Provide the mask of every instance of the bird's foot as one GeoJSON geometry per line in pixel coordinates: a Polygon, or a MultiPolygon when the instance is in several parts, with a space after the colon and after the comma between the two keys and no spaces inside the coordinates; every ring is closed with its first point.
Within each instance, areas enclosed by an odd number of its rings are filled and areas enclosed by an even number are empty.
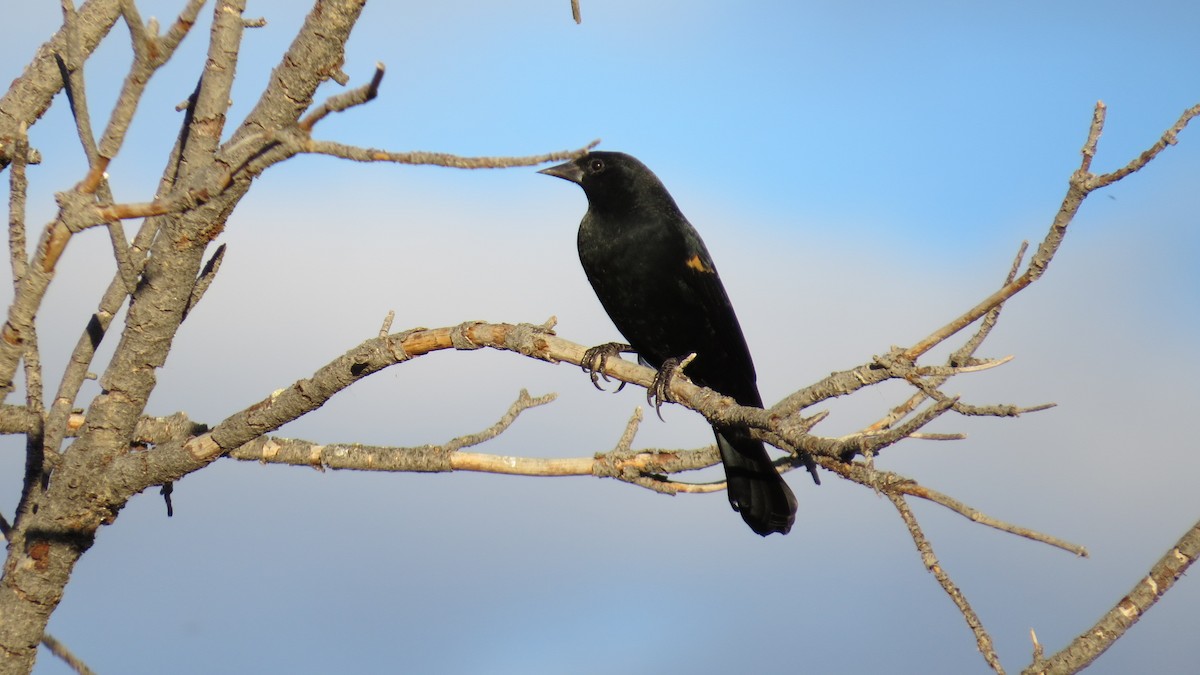
{"type": "Polygon", "coordinates": [[[668,358],[660,366],[651,384],[647,390],[647,398],[648,404],[653,406],[658,417],[662,420],[660,408],[664,402],[675,402],[670,393],[670,382],[678,375],[682,375],[682,370],[695,359],[696,355],[693,353],[684,358],[668,358]]]}
{"type": "MultiPolygon", "coordinates": [[[[580,368],[588,373],[593,384],[599,390],[604,390],[599,381],[602,377],[605,382],[611,381],[604,371],[609,358],[618,357],[622,353],[629,353],[633,351],[630,345],[622,343],[610,342],[589,348],[585,351],[580,368]]],[[[619,392],[626,385],[622,381],[615,391],[619,392]]]]}

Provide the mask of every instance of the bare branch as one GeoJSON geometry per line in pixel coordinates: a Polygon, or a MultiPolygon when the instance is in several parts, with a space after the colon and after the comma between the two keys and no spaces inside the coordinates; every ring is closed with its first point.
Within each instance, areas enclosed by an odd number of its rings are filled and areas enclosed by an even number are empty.
{"type": "Polygon", "coordinates": [[[526,390],[522,388],[517,399],[501,419],[495,424],[483,431],[454,439],[444,445],[449,452],[456,452],[463,448],[478,445],[496,437],[508,429],[521,413],[531,408],[547,404],[557,399],[557,394],[552,393],[537,397],[531,397],[526,390]]]}
{"type": "Polygon", "coordinates": [[[1142,168],[1168,145],[1174,144],[1178,134],[1200,111],[1200,105],[1189,108],[1171,128],[1149,149],[1118,171],[1097,177],[1089,171],[1103,126],[1105,106],[1102,102],[1097,102],[1086,142],[1081,152],[1082,158],[1080,167],[1071,178],[1068,190],[1046,236],[1025,273],[960,316],[905,351],[905,356],[914,359],[981,317],[1041,277],[1065,236],[1067,228],[1088,194],[1094,190],[1109,185],[1142,168]]]}
{"type": "Polygon", "coordinates": [[[1089,553],[1086,548],[1046,534],[999,520],[971,507],[940,492],[913,482],[896,487],[897,491],[933,502],[946,507],[974,522],[1002,531],[1058,548],[1082,557],[1088,557],[1089,553]]]}
{"type": "Polygon", "coordinates": [[[41,642],[49,651],[63,661],[77,673],[80,675],[95,675],[94,671],[89,668],[86,663],[73,654],[64,644],[49,633],[44,633],[41,642]]]}
{"type": "Polygon", "coordinates": [[[383,322],[379,331],[378,336],[381,339],[386,339],[387,335],[390,334],[395,317],[395,310],[389,310],[383,322]]]}
{"type": "Polygon", "coordinates": [[[361,162],[389,162],[413,165],[429,165],[465,169],[486,169],[531,166],[552,161],[564,161],[580,157],[601,142],[597,139],[582,148],[522,157],[463,157],[444,153],[422,152],[392,152],[378,149],[357,147],[326,141],[309,140],[300,152],[314,154],[323,154],[361,162]]]}
{"type": "Polygon", "coordinates": [[[18,287],[20,281],[25,274],[27,250],[25,220],[28,183],[26,173],[27,156],[29,149],[25,124],[21,123],[9,154],[11,158],[10,177],[9,234],[10,258],[14,288],[18,287]]]}
{"type": "Polygon", "coordinates": [[[949,441],[947,440],[963,440],[967,438],[966,434],[960,433],[934,433],[918,432],[907,435],[909,439],[918,440],[949,441]]]}
{"type": "MultiPolygon", "coordinates": [[[[1096,177],[1088,172],[1104,122],[1104,104],[1097,103],[1087,140],[1082,150],[1081,166],[1070,179],[1067,193],[1046,235],[1023,275],[1015,278],[1010,274],[1004,286],[969,310],[909,348],[897,351],[893,360],[915,364],[916,359],[975,321],[999,310],[1005,301],[1041,277],[1065,236],[1066,230],[1088,193],[1097,188],[1115,181],[1142,167],[1166,145],[1173,143],[1179,131],[1200,112],[1200,106],[1189,109],[1172,128],[1167,131],[1156,145],[1143,154],[1145,162],[1140,157],[1128,166],[1133,168],[1127,173],[1116,172],[1111,179],[1101,184],[1095,182],[1096,177]]],[[[771,409],[776,415],[788,416],[818,401],[847,394],[890,378],[890,373],[870,363],[850,370],[835,372],[826,378],[792,394],[771,409]]],[[[868,429],[881,428],[892,423],[916,407],[921,399],[914,397],[868,429]]],[[[977,334],[963,349],[974,349],[991,328],[985,323],[977,334]]],[[[959,354],[951,366],[962,365],[967,359],[959,354]]],[[[1046,407],[1037,406],[1027,409],[1015,409],[1025,412],[1046,407]]],[[[1023,244],[1017,260],[1022,257],[1025,249],[1023,244]]]]}
{"type": "Polygon", "coordinates": [[[968,626],[976,637],[978,649],[990,667],[999,675],[1003,675],[1004,671],[995,652],[992,640],[974,611],[961,591],[953,582],[940,564],[931,546],[922,531],[914,515],[902,496],[888,493],[888,498],[894,505],[905,523],[926,567],[932,574],[962,614],[968,626]]]}
{"type": "Polygon", "coordinates": [[[1086,548],[1049,535],[1002,521],[986,514],[938,491],[921,485],[911,479],[889,471],[881,471],[858,462],[843,462],[826,458],[817,458],[821,466],[849,480],[885,493],[914,496],[940,505],[970,520],[991,528],[1052,546],[1082,557],[1089,556],[1086,548]]]}
{"type": "Polygon", "coordinates": [[[89,175],[103,172],[103,168],[97,169],[97,151],[95,139],[92,129],[83,78],[83,62],[78,59],[76,19],[76,13],[71,0],[61,0],[64,27],[67,37],[64,51],[59,54],[58,64],[60,69],[60,75],[64,83],[68,101],[76,124],[78,135],[91,168],[89,175]]]}
{"type": "MultiPolygon", "coordinates": [[[[413,330],[366,341],[303,380],[226,419],[207,433],[200,432],[182,444],[161,444],[152,452],[118,459],[114,467],[124,483],[152,485],[173,480],[212,461],[223,454],[236,451],[239,459],[374,470],[485,470],[526,475],[600,475],[613,477],[661,492],[713,492],[724,488],[722,483],[695,485],[666,480],[662,475],[715,465],[719,460],[714,448],[692,451],[628,450],[641,411],[631,420],[615,450],[590,459],[544,460],[455,453],[435,448],[365,448],[358,446],[329,446],[259,437],[320,406],[357,380],[395,364],[443,349],[473,350],[488,346],[551,362],[581,363],[587,349],[553,335],[547,325],[466,323],[451,327],[413,330]]],[[[905,477],[837,459],[850,450],[870,455],[888,445],[916,435],[919,429],[951,408],[956,400],[948,397],[931,405],[897,428],[885,432],[830,439],[808,435],[807,428],[822,416],[799,421],[782,419],[761,409],[740,406],[715,392],[695,386],[683,376],[670,384],[672,397],[721,424],[750,424],[761,437],[786,449],[799,448],[820,456],[820,465],[844,477],[877,490],[917,496],[938,503],[984,525],[1086,556],[1085,549],[1047,535],[996,520],[905,477]]],[[[605,368],[615,378],[645,387],[651,386],[655,371],[614,357],[605,368]]],[[[788,458],[777,463],[783,471],[793,468],[798,459],[788,458]]]]}
{"type": "Polygon", "coordinates": [[[184,319],[203,297],[218,273],[226,250],[226,245],[221,243],[205,265],[192,290],[187,304],[183,310],[184,319]]]}
{"type": "MultiPolygon", "coordinates": [[[[13,81],[9,89],[0,100],[0,170],[11,162],[9,141],[16,136],[19,125],[23,123],[28,128],[41,118],[50,105],[53,98],[63,86],[57,56],[67,51],[68,27],[64,25],[54,36],[39,48],[35,57],[26,67],[22,76],[13,81]]],[[[80,7],[77,14],[78,19],[73,41],[77,59],[86,59],[106,35],[120,15],[122,0],[89,0],[80,7]]]]}
{"type": "MultiPolygon", "coordinates": [[[[1191,120],[1200,115],[1200,103],[1186,110],[1172,127],[1165,131],[1158,141],[1136,158],[1120,169],[1110,173],[1092,177],[1089,183],[1089,191],[1107,186],[1144,167],[1169,145],[1176,145],[1178,134],[1188,125],[1191,120]]],[[[1098,104],[1099,108],[1104,104],[1098,104]]]]}
{"type": "Polygon", "coordinates": [[[329,98],[315,110],[299,121],[298,127],[306,133],[311,131],[315,124],[332,112],[342,112],[351,107],[363,104],[372,100],[376,97],[385,71],[384,63],[377,63],[375,72],[371,80],[368,84],[351,91],[329,98]]]}
{"type": "Polygon", "coordinates": [[[1200,521],[1197,521],[1159,560],[1129,593],[1091,627],[1082,633],[1065,648],[1048,659],[1041,659],[1036,652],[1034,662],[1022,672],[1026,675],[1063,675],[1083,670],[1118,640],[1177,582],[1200,555],[1200,521]]]}
{"type": "MultiPolygon", "coordinates": [[[[1056,403],[1047,403],[1024,407],[1012,405],[996,404],[984,406],[970,405],[955,401],[951,407],[959,415],[970,416],[1017,417],[1026,413],[1041,411],[1055,407],[1056,403]]],[[[909,375],[903,378],[921,391],[922,398],[929,398],[939,401],[945,400],[948,396],[919,377],[909,375]]]]}
{"type": "Polygon", "coordinates": [[[507,430],[523,411],[552,402],[556,397],[555,393],[531,398],[526,390],[522,390],[517,399],[497,423],[482,431],[453,439],[441,445],[410,447],[384,447],[355,444],[333,444],[323,445],[297,440],[260,437],[231,451],[228,455],[238,460],[311,466],[315,468],[348,469],[360,470],[433,472],[461,470],[524,475],[590,475],[591,460],[542,460],[458,452],[463,448],[473,446],[495,438],[507,430]]]}
{"type": "MultiPolygon", "coordinates": [[[[972,362],[975,352],[990,333],[998,320],[1003,304],[1000,304],[990,310],[985,316],[978,330],[958,349],[953,352],[947,360],[948,365],[955,366],[972,362]]],[[[903,403],[891,409],[886,416],[867,427],[864,431],[876,431],[887,428],[916,409],[927,396],[919,391],[903,403]]],[[[1028,246],[1028,242],[1022,242],[1003,284],[1005,286],[1012,283],[1018,272],[1028,246]]],[[[940,387],[949,377],[944,378],[931,378],[928,384],[935,388],[940,387]]]]}
{"type": "MultiPolygon", "coordinates": [[[[53,278],[56,264],[73,233],[107,220],[95,218],[90,196],[102,187],[104,171],[122,139],[148,77],[158,66],[146,69],[138,87],[134,73],[140,71],[136,60],[105,134],[105,140],[114,145],[109,152],[102,141],[98,156],[83,103],[83,85],[71,75],[72,69],[66,63],[61,80],[75,84],[67,89],[79,104],[74,106],[79,133],[89,156],[89,171],[74,191],[61,194],[59,217],[44,229],[29,272],[23,275],[9,309],[8,319],[0,333],[0,396],[12,390],[11,378],[33,326],[33,319],[53,278]],[[122,112],[127,112],[127,119],[121,122],[122,112]]],[[[64,42],[78,43],[80,50],[76,58],[85,58],[94,46],[86,46],[94,28],[90,23],[96,18],[88,8],[101,3],[86,3],[78,14],[67,12],[67,24],[61,32],[63,41],[57,37],[42,48],[55,47],[54,56],[66,52],[64,42]],[[80,25],[74,40],[69,39],[75,23],[80,25]]],[[[137,272],[126,248],[124,235],[118,226],[110,230],[123,284],[128,287],[137,272]]],[[[189,21],[182,14],[165,46],[171,48],[162,58],[168,58],[196,17],[192,14],[189,21]]],[[[124,3],[113,3],[113,22],[124,3]]],[[[105,186],[99,198],[112,202],[105,186]]],[[[185,12],[198,8],[202,4],[193,1],[185,12]]],[[[19,88],[15,82],[10,94],[19,88]]]]}

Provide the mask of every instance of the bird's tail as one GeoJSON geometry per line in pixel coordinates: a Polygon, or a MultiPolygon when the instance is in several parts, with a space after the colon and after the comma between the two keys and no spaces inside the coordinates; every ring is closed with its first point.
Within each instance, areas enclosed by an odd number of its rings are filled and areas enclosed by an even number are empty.
{"type": "Polygon", "coordinates": [[[775,532],[786,534],[792,527],[797,509],[797,504],[794,494],[774,467],[762,442],[752,438],[745,430],[730,428],[719,429],[713,428],[726,473],[729,500],[734,510],[739,512],[753,531],[762,536],[775,532]]]}

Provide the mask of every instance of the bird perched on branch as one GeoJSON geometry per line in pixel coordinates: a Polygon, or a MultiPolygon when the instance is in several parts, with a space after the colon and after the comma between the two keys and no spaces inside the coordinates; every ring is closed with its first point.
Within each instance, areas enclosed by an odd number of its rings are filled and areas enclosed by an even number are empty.
{"type": "MultiPolygon", "coordinates": [[[[737,318],[706,246],[656,175],[637,159],[624,153],[598,151],[539,172],[577,183],[584,191],[590,204],[578,230],[578,252],[586,275],[606,312],[630,345],[612,343],[589,350],[583,362],[596,383],[596,370],[603,369],[606,359],[630,348],[647,364],[660,371],[649,393],[657,407],[667,396],[669,379],[683,358],[696,354],[683,373],[694,382],[733,398],[742,405],[762,407],[754,366],[737,318]]],[[[762,442],[752,438],[745,428],[713,427],[726,475],[730,503],[755,533],[765,536],[773,532],[788,533],[794,521],[797,505],[793,493],[776,470],[762,442]]]]}

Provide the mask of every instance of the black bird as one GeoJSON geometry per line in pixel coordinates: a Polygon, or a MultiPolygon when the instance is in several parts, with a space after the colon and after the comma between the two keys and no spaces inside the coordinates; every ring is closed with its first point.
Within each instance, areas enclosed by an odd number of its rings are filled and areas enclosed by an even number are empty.
{"type": "MultiPolygon", "coordinates": [[[[704,244],[657,176],[636,158],[617,152],[592,152],[577,159],[539,172],[580,184],[590,204],[579,228],[577,243],[582,266],[605,311],[642,361],[659,370],[658,400],[665,396],[664,376],[668,378],[680,359],[695,352],[697,358],[683,371],[694,382],[731,397],[743,405],[762,407],[752,360],[740,326],[714,264],[704,244]]],[[[727,478],[729,501],[753,531],[764,536],[774,532],[787,533],[792,526],[797,508],[795,497],[773,465],[762,443],[741,428],[713,427],[727,478]]],[[[625,345],[607,345],[591,350],[584,368],[603,368],[603,360],[625,345]]]]}

